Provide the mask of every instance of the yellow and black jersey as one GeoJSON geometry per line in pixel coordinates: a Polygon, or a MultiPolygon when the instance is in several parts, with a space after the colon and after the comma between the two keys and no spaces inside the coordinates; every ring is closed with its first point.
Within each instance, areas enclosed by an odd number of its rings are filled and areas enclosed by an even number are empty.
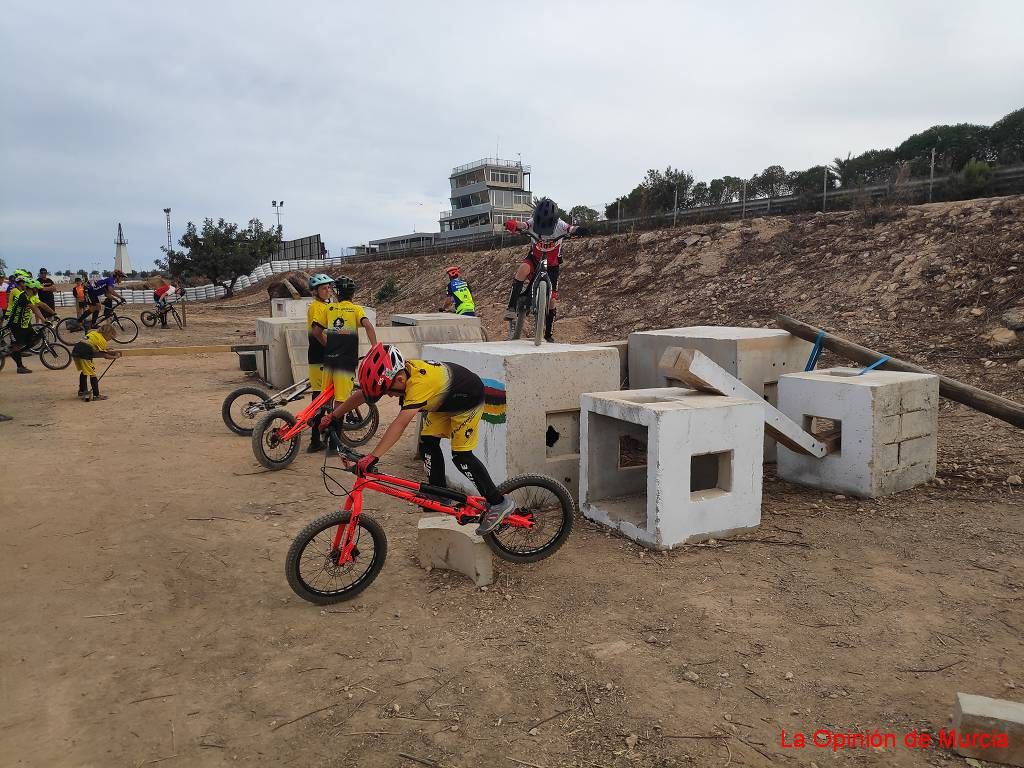
{"type": "Polygon", "coordinates": [[[324,358],[324,347],[313,333],[314,326],[318,326],[322,329],[328,328],[328,303],[315,298],[307,310],[307,324],[308,340],[307,363],[311,365],[322,365],[324,358]]]}
{"type": "Polygon", "coordinates": [[[402,409],[444,413],[460,413],[480,406],[484,399],[484,385],[479,376],[458,364],[413,359],[406,361],[405,369],[408,375],[405,390],[400,400],[402,409]]]}

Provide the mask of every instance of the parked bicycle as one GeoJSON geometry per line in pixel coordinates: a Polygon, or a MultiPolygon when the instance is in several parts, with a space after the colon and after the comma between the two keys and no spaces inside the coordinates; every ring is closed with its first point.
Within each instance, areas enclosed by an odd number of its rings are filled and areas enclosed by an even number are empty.
{"type": "MultiPolygon", "coordinates": [[[[132,342],[138,337],[139,329],[138,323],[130,317],[118,315],[116,309],[126,302],[121,300],[104,309],[96,323],[96,327],[109,323],[117,329],[117,336],[114,341],[121,344],[127,344],[132,342]]],[[[81,322],[75,317],[68,317],[56,324],[56,335],[63,344],[71,346],[83,338],[81,337],[94,328],[88,317],[81,322]]]]}
{"type": "Polygon", "coordinates": [[[156,310],[146,310],[141,312],[140,319],[143,325],[150,328],[155,327],[158,322],[163,322],[162,318],[169,320],[173,319],[179,329],[183,329],[186,325],[186,311],[183,305],[181,309],[181,313],[178,312],[175,305],[184,300],[184,295],[181,298],[167,303],[156,310]]]}
{"type": "MultiPolygon", "coordinates": [[[[330,409],[329,405],[334,395],[333,381],[329,381],[318,397],[297,414],[276,406],[256,422],[251,437],[254,455],[260,464],[270,470],[278,470],[287,467],[296,457],[300,448],[302,432],[311,424],[316,425],[322,415],[330,409]]],[[[340,436],[342,442],[353,447],[364,444],[372,438],[379,425],[379,413],[375,404],[367,404],[359,408],[359,421],[345,424],[340,436]]],[[[297,399],[296,395],[288,395],[292,399],[297,399]]]]}
{"type": "MultiPolygon", "coordinates": [[[[222,418],[229,429],[237,434],[244,436],[251,436],[256,424],[265,414],[304,397],[310,388],[309,379],[304,380],[272,395],[261,388],[253,386],[241,387],[231,392],[225,399],[222,406],[222,418]]],[[[344,428],[354,445],[360,445],[366,442],[376,430],[379,423],[379,414],[375,404],[367,404],[351,411],[344,420],[344,428]],[[364,437],[363,430],[368,433],[364,437]]]]}
{"type": "Polygon", "coordinates": [[[548,254],[555,252],[560,248],[561,241],[568,238],[567,233],[548,240],[542,238],[530,230],[523,231],[531,239],[533,252],[538,258],[538,264],[530,284],[524,287],[516,308],[516,317],[509,321],[509,340],[520,339],[526,315],[534,316],[534,344],[540,346],[544,338],[544,327],[547,311],[553,291],[553,285],[548,270],[548,254]]]}
{"type": "MultiPolygon", "coordinates": [[[[52,340],[52,331],[47,324],[36,324],[44,326],[51,331],[48,335],[46,331],[38,332],[38,337],[32,346],[23,350],[24,354],[37,354],[45,367],[52,370],[60,370],[66,368],[71,362],[71,354],[69,348],[52,340]]],[[[13,336],[9,327],[5,327],[0,332],[0,371],[4,368],[14,342],[13,336]]]]}
{"type": "MultiPolygon", "coordinates": [[[[329,467],[327,453],[321,471],[326,488],[333,495],[347,497],[343,508],[326,514],[307,524],[293,540],[285,559],[285,574],[290,587],[300,598],[319,605],[335,603],[353,598],[369,586],[380,573],[387,555],[387,540],[382,525],[363,511],[363,493],[374,491],[400,499],[424,510],[453,516],[460,525],[477,524],[488,507],[485,499],[379,472],[357,473],[355,464],[362,456],[334,440],[343,467],[329,467]],[[349,490],[331,475],[332,470],[348,472],[357,475],[353,487],[349,490]]],[[[513,498],[516,508],[496,530],[483,536],[485,543],[500,559],[515,563],[535,562],[550,556],[565,542],[571,531],[575,506],[569,491],[560,483],[545,475],[529,474],[509,479],[498,487],[499,491],[513,498]]]]}

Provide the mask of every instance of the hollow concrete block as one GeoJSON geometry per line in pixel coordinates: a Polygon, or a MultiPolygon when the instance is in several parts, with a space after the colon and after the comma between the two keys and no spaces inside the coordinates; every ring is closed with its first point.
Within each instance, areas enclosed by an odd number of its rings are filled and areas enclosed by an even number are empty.
{"type": "MultiPolygon", "coordinates": [[[[423,358],[431,360],[456,363],[480,375],[491,394],[481,424],[478,447],[474,451],[487,468],[494,482],[498,484],[511,477],[527,473],[541,473],[559,480],[575,495],[578,485],[580,458],[579,440],[580,397],[583,392],[616,390],[619,385],[619,356],[615,349],[595,345],[545,344],[537,346],[527,340],[483,343],[458,343],[423,346],[423,358]]],[[[449,441],[443,441],[448,482],[466,492],[477,493],[475,486],[452,466],[449,441]]]]}
{"type": "Polygon", "coordinates": [[[391,326],[416,326],[442,324],[447,325],[458,324],[480,328],[481,324],[480,318],[475,316],[458,315],[450,312],[433,312],[431,313],[415,313],[393,314],[391,320],[391,326]]]}
{"type": "MultiPolygon", "coordinates": [[[[780,329],[715,326],[692,326],[631,333],[628,339],[628,361],[630,389],[640,389],[669,386],[670,382],[659,370],[659,362],[666,349],[673,347],[698,350],[759,395],[765,397],[772,406],[777,405],[775,385],[782,374],[803,371],[813,345],[780,329]]],[[[776,461],[776,442],[769,437],[765,440],[764,461],[776,461]]]]}
{"type": "Polygon", "coordinates": [[[262,354],[257,356],[258,369],[261,377],[277,388],[285,388],[294,383],[287,341],[288,330],[305,330],[305,318],[277,317],[274,318],[260,318],[256,320],[256,343],[268,345],[267,366],[264,370],[262,354]]]}
{"type": "Polygon", "coordinates": [[[453,516],[439,515],[421,518],[417,527],[417,556],[421,566],[427,569],[435,568],[456,571],[465,575],[473,581],[476,586],[485,586],[493,583],[493,566],[491,552],[481,537],[477,536],[470,525],[459,525],[453,516]]]}
{"type": "Polygon", "coordinates": [[[957,692],[951,728],[958,734],[954,751],[961,755],[990,762],[1024,767],[1024,703],[1017,702],[957,692]],[[983,736],[988,738],[970,738],[983,736]]]}
{"type": "Polygon", "coordinates": [[[868,498],[891,494],[931,480],[935,477],[937,457],[938,400],[939,380],[935,375],[874,370],[858,376],[858,369],[835,368],[810,372],[783,375],[779,382],[779,410],[810,431],[813,417],[839,422],[840,436],[838,449],[821,459],[809,459],[780,446],[778,454],[778,474],[780,478],[815,488],[868,498]]]}
{"type": "Polygon", "coordinates": [[[759,526],[761,511],[764,416],[762,403],[742,398],[708,394],[680,387],[583,394],[581,401],[581,464],[579,492],[583,516],[614,528],[635,541],[661,550],[684,544],[759,526]]]}

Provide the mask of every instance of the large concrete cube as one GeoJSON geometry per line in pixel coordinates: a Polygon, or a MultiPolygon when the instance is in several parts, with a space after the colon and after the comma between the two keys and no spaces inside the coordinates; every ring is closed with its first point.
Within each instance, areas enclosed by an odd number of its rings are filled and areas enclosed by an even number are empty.
{"type": "MultiPolygon", "coordinates": [[[[777,405],[776,386],[780,376],[787,373],[803,371],[813,345],[781,329],[714,326],[693,326],[631,333],[628,340],[629,380],[631,389],[639,389],[669,386],[669,381],[657,368],[662,355],[669,346],[698,350],[772,404],[777,405]]],[[[770,438],[766,438],[764,452],[765,461],[776,461],[776,443],[770,438]]]]}
{"type": "MultiPolygon", "coordinates": [[[[542,473],[560,480],[575,496],[579,477],[580,395],[589,390],[609,391],[618,388],[619,364],[615,349],[591,345],[545,344],[538,346],[525,340],[487,343],[423,345],[423,358],[456,363],[478,374],[494,392],[504,392],[505,406],[488,406],[481,427],[478,447],[474,452],[485,465],[496,484],[523,473],[542,473]]],[[[467,492],[478,493],[474,485],[451,465],[450,444],[445,440],[446,471],[449,483],[467,492]]]]}
{"type": "Polygon", "coordinates": [[[757,402],[741,398],[710,395],[681,387],[583,394],[581,401],[581,466],[579,490],[581,510],[586,517],[617,529],[632,539],[659,550],[758,526],[761,514],[764,419],[762,406],[757,402]]]}
{"type": "Polygon", "coordinates": [[[838,448],[821,459],[801,455],[779,446],[778,473],[780,478],[812,487],[868,498],[891,494],[931,480],[936,474],[939,379],[934,375],[874,370],[858,376],[858,369],[836,368],[781,376],[779,384],[779,409],[809,432],[838,431],[838,448]]]}
{"type": "Polygon", "coordinates": [[[479,317],[453,314],[449,312],[432,312],[430,313],[414,313],[392,314],[391,319],[391,326],[410,326],[436,324],[462,324],[480,327],[481,323],[479,317]]]}
{"type": "Polygon", "coordinates": [[[257,318],[256,323],[256,343],[268,345],[267,364],[266,369],[263,368],[263,355],[257,355],[257,363],[260,376],[276,388],[286,388],[294,382],[287,341],[288,329],[305,331],[305,318],[277,317],[274,318],[257,318]]]}

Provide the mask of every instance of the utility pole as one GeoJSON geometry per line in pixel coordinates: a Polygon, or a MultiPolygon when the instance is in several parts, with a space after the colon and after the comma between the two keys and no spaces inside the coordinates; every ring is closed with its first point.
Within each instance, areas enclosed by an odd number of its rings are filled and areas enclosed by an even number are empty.
{"type": "Polygon", "coordinates": [[[171,222],[170,218],[171,208],[163,208],[166,218],[167,249],[169,255],[172,248],[171,222]]]}
{"type": "Polygon", "coordinates": [[[936,150],[934,146],[931,152],[930,171],[928,194],[928,202],[931,203],[933,199],[933,187],[935,163],[936,150]]]}
{"type": "Polygon", "coordinates": [[[281,225],[280,221],[281,209],[283,208],[284,202],[283,200],[279,202],[275,200],[276,201],[272,201],[272,207],[274,208],[277,219],[278,233],[281,234],[281,225]]]}
{"type": "Polygon", "coordinates": [[[823,180],[823,195],[822,212],[825,212],[826,208],[827,185],[828,175],[829,171],[827,165],[824,167],[823,180]]]}
{"type": "Polygon", "coordinates": [[[673,228],[676,226],[678,209],[678,197],[679,187],[677,182],[675,189],[674,197],[673,216],[673,228]]]}
{"type": "Polygon", "coordinates": [[[621,218],[621,197],[618,202],[618,207],[616,223],[616,232],[619,232],[620,228],[621,218]]]}
{"type": "Polygon", "coordinates": [[[744,180],[742,189],[741,202],[741,219],[746,217],[745,216],[746,190],[748,181],[744,180]]]}

